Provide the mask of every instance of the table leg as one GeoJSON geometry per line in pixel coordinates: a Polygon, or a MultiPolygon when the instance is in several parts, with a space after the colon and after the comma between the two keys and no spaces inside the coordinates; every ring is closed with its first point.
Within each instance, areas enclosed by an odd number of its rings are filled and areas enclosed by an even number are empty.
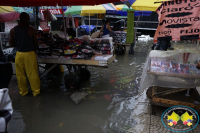
{"type": "Polygon", "coordinates": [[[50,72],[51,70],[57,66],[57,64],[54,64],[54,65],[50,67],[47,71],[40,76],[41,79],[43,77],[50,72]]]}
{"type": "Polygon", "coordinates": [[[134,49],[133,51],[134,43],[131,43],[130,47],[129,54],[134,54],[134,49]]]}
{"type": "Polygon", "coordinates": [[[154,96],[157,92],[157,86],[153,86],[152,91],[152,99],[154,96]]]}

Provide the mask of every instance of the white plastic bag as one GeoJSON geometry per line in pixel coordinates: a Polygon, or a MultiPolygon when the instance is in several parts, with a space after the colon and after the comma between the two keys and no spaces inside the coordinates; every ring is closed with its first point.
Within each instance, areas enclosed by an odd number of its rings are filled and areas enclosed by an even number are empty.
{"type": "Polygon", "coordinates": [[[6,88],[2,88],[4,89],[0,89],[0,132],[5,132],[7,131],[7,127],[8,123],[10,120],[13,112],[12,103],[8,93],[8,89],[6,88]]]}

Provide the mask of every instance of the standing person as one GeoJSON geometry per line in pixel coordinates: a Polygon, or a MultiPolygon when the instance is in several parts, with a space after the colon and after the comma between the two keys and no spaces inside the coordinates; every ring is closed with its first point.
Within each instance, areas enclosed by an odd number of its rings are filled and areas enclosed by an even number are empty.
{"type": "Polygon", "coordinates": [[[107,19],[105,22],[105,23],[100,30],[101,33],[103,30],[103,37],[105,35],[109,35],[110,31],[111,33],[110,23],[107,19]]]}
{"type": "Polygon", "coordinates": [[[24,96],[28,93],[28,89],[26,77],[27,76],[29,80],[31,87],[33,95],[34,96],[36,96],[40,94],[40,80],[38,74],[38,68],[36,54],[35,52],[38,47],[37,36],[36,38],[36,33],[35,29],[29,26],[29,21],[30,19],[28,14],[24,12],[23,11],[20,15],[20,21],[19,25],[10,30],[10,39],[9,43],[11,47],[16,47],[17,52],[16,55],[15,62],[16,74],[19,90],[21,95],[24,96]]]}

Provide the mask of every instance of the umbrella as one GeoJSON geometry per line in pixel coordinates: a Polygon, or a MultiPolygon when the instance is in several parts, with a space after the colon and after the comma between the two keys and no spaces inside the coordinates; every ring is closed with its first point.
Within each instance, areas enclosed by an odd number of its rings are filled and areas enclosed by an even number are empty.
{"type": "MultiPolygon", "coordinates": [[[[117,9],[110,5],[113,5],[111,4],[102,4],[102,5],[86,6],[73,6],[67,9],[64,14],[67,15],[76,15],[78,14],[82,16],[89,16],[89,26],[90,24],[90,16],[96,14],[105,14],[106,12],[111,13],[117,12],[117,9]]],[[[90,30],[90,25],[89,28],[90,30]]]]}
{"type": "Polygon", "coordinates": [[[132,7],[132,9],[136,10],[151,11],[156,11],[156,9],[160,6],[163,1],[171,1],[169,0],[127,0],[129,1],[124,1],[125,4],[132,7]]]}
{"type": "MultiPolygon", "coordinates": [[[[114,5],[111,3],[107,4],[98,5],[90,6],[73,6],[67,9],[64,14],[67,15],[76,15],[78,14],[82,16],[89,16],[89,26],[90,24],[90,16],[92,16],[96,14],[100,14],[111,13],[109,14],[113,13],[117,13],[118,12],[114,5]]],[[[90,25],[89,28],[90,30],[90,25]]]]}
{"type": "Polygon", "coordinates": [[[13,21],[19,18],[21,12],[26,12],[23,8],[19,7],[4,6],[0,6],[0,22],[8,22],[13,21]]]}
{"type": "MultiPolygon", "coordinates": [[[[121,10],[125,12],[125,14],[124,12],[122,16],[127,16],[127,11],[130,10],[134,11],[131,6],[130,8],[125,4],[119,4],[121,5],[116,5],[116,8],[119,10],[121,10]]],[[[152,12],[153,11],[135,11],[134,14],[134,16],[150,16],[152,12]]]]}
{"type": "Polygon", "coordinates": [[[125,4],[119,4],[121,5],[116,5],[116,8],[119,10],[127,11],[128,10],[132,10],[134,9],[130,8],[125,4]]]}
{"type": "Polygon", "coordinates": [[[117,9],[113,7],[111,3],[110,4],[106,4],[91,6],[74,6],[70,7],[66,10],[64,14],[67,15],[76,15],[78,14],[82,16],[89,16],[90,13],[90,15],[99,14],[112,13],[116,13],[117,11],[117,9]]]}

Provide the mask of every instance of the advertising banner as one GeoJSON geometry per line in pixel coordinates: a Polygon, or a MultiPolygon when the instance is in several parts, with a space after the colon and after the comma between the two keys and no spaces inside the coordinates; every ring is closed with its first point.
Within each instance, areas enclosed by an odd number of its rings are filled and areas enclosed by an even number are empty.
{"type": "Polygon", "coordinates": [[[158,19],[159,23],[154,38],[154,42],[156,42],[159,40],[164,40],[168,39],[173,41],[188,40],[199,39],[200,29],[199,22],[200,24],[200,18],[199,14],[200,10],[200,4],[199,0],[172,0],[174,1],[169,1],[163,2],[157,10],[158,15],[158,19]]]}

